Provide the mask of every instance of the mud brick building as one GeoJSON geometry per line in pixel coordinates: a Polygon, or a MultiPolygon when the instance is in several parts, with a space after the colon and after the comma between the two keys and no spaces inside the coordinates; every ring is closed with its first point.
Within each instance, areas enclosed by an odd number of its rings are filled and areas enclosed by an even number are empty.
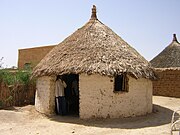
{"type": "Polygon", "coordinates": [[[53,48],[57,45],[53,45],[49,46],[44,46],[32,48],[20,49],[18,51],[18,69],[24,69],[31,68],[31,69],[35,67],[41,60],[41,59],[45,57],[46,54],[52,50],[52,48],[53,48]]]}
{"type": "Polygon", "coordinates": [[[180,44],[177,39],[175,34],[174,33],[172,42],[158,55],[153,59],[150,62],[155,69],[156,74],[157,76],[157,80],[155,81],[153,81],[153,94],[156,95],[165,96],[176,97],[180,97],[180,44]]]}

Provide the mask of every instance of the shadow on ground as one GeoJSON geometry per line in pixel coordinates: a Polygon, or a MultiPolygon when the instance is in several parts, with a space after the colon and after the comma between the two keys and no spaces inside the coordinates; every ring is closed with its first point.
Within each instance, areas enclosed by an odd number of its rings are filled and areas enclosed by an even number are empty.
{"type": "Polygon", "coordinates": [[[49,116],[48,118],[53,121],[64,123],[69,123],[82,125],[87,126],[91,126],[103,128],[113,128],[130,129],[134,129],[138,128],[151,127],[160,126],[165,124],[169,124],[171,122],[171,118],[173,113],[173,111],[167,108],[157,105],[153,105],[153,113],[149,114],[145,116],[141,116],[132,118],[128,118],[110,119],[101,119],[83,120],[79,119],[79,117],[77,116],[49,116]]]}
{"type": "Polygon", "coordinates": [[[12,106],[11,107],[1,108],[0,110],[4,110],[13,111],[17,111],[19,110],[15,108],[17,107],[12,106]]]}

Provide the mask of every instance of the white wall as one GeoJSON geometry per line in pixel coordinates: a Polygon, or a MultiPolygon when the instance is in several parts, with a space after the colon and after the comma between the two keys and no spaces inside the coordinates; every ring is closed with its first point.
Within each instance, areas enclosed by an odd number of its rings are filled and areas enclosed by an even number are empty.
{"type": "Polygon", "coordinates": [[[114,78],[110,78],[105,76],[95,75],[90,75],[90,76],[83,74],[81,74],[79,78],[80,100],[80,118],[84,119],[93,118],[112,118],[125,117],[143,115],[147,114],[152,112],[152,83],[150,80],[142,78],[137,80],[129,76],[128,75],[129,81],[128,83],[129,87],[129,91],[127,92],[119,92],[115,93],[113,92],[114,86],[114,78]]]}
{"type": "Polygon", "coordinates": [[[53,114],[55,110],[55,77],[51,77],[43,76],[45,77],[41,77],[37,79],[37,83],[36,86],[37,87],[36,91],[35,106],[36,110],[42,113],[47,114],[53,114]]]}

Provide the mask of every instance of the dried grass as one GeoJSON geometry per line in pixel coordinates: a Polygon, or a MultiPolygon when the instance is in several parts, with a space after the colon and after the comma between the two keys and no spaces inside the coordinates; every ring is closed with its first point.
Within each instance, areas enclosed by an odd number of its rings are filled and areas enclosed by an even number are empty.
{"type": "Polygon", "coordinates": [[[153,67],[158,68],[167,68],[176,67],[180,67],[180,44],[177,40],[175,33],[174,36],[173,40],[170,45],[169,45],[158,55],[149,62],[151,63],[153,67]]]}
{"type": "Polygon", "coordinates": [[[70,73],[77,74],[85,73],[89,74],[97,74],[111,76],[115,76],[119,74],[126,73],[136,78],[144,77],[145,78],[150,78],[150,79],[154,78],[154,73],[148,61],[143,58],[139,53],[109,28],[101,22],[96,18],[90,19],[84,26],[76,31],[57,46],[51,50],[33,70],[33,77],[46,76],[58,75],[67,74],[72,74],[70,73]]]}

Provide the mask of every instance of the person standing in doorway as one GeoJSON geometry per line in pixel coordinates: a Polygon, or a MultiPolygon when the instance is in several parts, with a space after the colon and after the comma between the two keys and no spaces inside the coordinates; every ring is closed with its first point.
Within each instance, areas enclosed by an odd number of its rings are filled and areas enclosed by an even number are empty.
{"type": "Polygon", "coordinates": [[[65,82],[64,83],[62,76],[58,76],[56,82],[55,92],[56,100],[57,114],[64,115],[66,114],[66,101],[65,99],[64,88],[68,87],[67,86],[65,82]]]}
{"type": "Polygon", "coordinates": [[[79,94],[78,87],[78,83],[76,79],[72,82],[72,91],[73,95],[78,96],[79,94]]]}

